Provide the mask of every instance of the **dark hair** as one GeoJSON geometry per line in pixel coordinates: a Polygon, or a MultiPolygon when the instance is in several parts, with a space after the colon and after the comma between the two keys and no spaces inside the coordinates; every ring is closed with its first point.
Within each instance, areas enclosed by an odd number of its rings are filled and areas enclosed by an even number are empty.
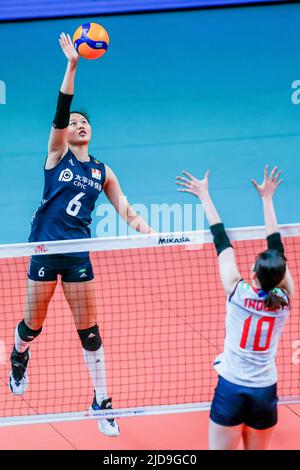
{"type": "Polygon", "coordinates": [[[283,253],[281,253],[275,250],[266,250],[258,255],[255,262],[254,271],[257,275],[262,291],[260,291],[259,295],[264,298],[265,307],[271,310],[275,310],[281,307],[288,305],[288,302],[281,296],[276,293],[275,289],[284,278],[286,271],[286,259],[283,253]]]}
{"type": "Polygon", "coordinates": [[[70,113],[70,115],[74,113],[80,114],[81,115],[85,117],[89,124],[90,124],[90,118],[87,112],[83,110],[81,111],[75,110],[71,110],[70,113]]]}

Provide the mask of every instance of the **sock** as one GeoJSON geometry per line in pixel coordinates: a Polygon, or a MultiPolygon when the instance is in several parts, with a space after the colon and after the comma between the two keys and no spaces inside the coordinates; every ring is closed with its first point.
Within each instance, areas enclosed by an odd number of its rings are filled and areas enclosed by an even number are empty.
{"type": "Polygon", "coordinates": [[[24,353],[29,347],[32,342],[33,341],[27,342],[28,341],[23,341],[19,335],[18,330],[18,326],[15,331],[15,348],[18,353],[24,353]]]}
{"type": "Polygon", "coordinates": [[[23,320],[16,328],[15,333],[15,348],[17,352],[22,354],[23,353],[28,349],[30,345],[38,336],[42,330],[42,327],[38,330],[32,330],[27,327],[24,322],[23,320]],[[19,333],[19,332],[20,327],[22,331],[23,330],[26,329],[26,335],[27,341],[22,339],[19,333]]]}
{"type": "Polygon", "coordinates": [[[107,398],[106,383],[106,376],[104,356],[104,350],[102,345],[97,351],[89,351],[83,348],[83,353],[85,361],[87,365],[92,382],[95,390],[97,403],[101,405],[102,401],[107,398]]]}

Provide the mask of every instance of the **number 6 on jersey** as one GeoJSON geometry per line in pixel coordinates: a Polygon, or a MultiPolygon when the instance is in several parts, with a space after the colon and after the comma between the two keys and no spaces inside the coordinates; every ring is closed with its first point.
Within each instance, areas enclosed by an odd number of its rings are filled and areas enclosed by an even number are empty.
{"type": "Polygon", "coordinates": [[[83,192],[78,193],[73,199],[71,199],[68,205],[66,210],[67,214],[74,217],[77,216],[78,213],[81,207],[81,203],[79,200],[86,194],[83,192]]]}

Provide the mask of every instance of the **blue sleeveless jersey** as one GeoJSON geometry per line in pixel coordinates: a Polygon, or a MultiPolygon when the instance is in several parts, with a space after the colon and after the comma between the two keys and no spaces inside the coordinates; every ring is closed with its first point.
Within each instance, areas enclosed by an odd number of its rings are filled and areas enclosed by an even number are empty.
{"type": "Polygon", "coordinates": [[[37,242],[41,241],[86,238],[91,236],[90,228],[91,220],[91,214],[95,206],[95,203],[104,185],[106,174],[104,164],[91,157],[89,162],[79,162],[70,149],[55,168],[48,170],[44,170],[45,183],[44,186],[43,198],[41,204],[35,212],[32,221],[31,232],[29,238],[29,242],[37,242]]]}

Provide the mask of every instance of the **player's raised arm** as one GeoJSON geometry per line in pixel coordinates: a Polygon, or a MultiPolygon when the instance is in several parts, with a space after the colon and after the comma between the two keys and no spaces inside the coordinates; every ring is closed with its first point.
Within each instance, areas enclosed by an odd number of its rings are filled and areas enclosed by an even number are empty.
{"type": "Polygon", "coordinates": [[[208,180],[210,172],[206,172],[205,177],[201,180],[196,179],[194,176],[187,172],[183,171],[184,176],[177,176],[177,184],[183,187],[178,191],[190,193],[198,197],[202,204],[214,239],[214,243],[217,251],[219,264],[220,275],[223,286],[227,294],[230,295],[234,289],[236,284],[241,278],[240,274],[237,267],[234,252],[219,215],[209,193],[208,180]]]}
{"type": "MultiPolygon", "coordinates": [[[[274,204],[274,195],[278,187],[281,183],[283,179],[280,179],[281,171],[278,171],[278,167],[274,167],[270,174],[268,166],[266,164],[264,174],[264,181],[259,185],[256,180],[252,179],[252,183],[257,190],[263,204],[263,208],[266,230],[268,249],[277,251],[284,254],[284,246],[281,239],[274,204]]],[[[294,292],[294,282],[287,265],[284,279],[281,284],[281,287],[285,289],[291,297],[294,292]]]]}
{"type": "Polygon", "coordinates": [[[119,181],[115,174],[111,169],[111,168],[105,165],[106,169],[106,178],[104,187],[104,191],[109,200],[114,207],[118,213],[127,223],[130,227],[139,232],[145,234],[156,233],[136,211],[132,207],[129,203],[121,188],[119,181]]]}
{"type": "Polygon", "coordinates": [[[66,71],[59,93],[57,104],[56,112],[50,134],[48,145],[48,152],[45,169],[49,169],[54,168],[59,162],[62,157],[67,151],[68,147],[67,142],[67,134],[69,122],[71,104],[74,93],[74,80],[79,56],[78,55],[74,47],[70,36],[62,32],[59,39],[59,42],[63,52],[68,60],[66,71]]]}

